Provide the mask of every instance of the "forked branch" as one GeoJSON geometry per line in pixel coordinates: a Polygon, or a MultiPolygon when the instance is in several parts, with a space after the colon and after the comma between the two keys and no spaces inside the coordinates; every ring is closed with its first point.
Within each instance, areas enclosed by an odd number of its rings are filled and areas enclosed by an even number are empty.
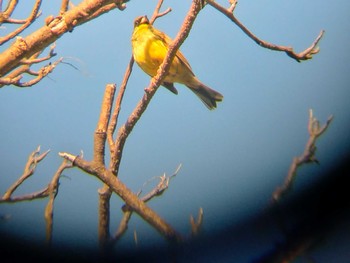
{"type": "Polygon", "coordinates": [[[288,174],[283,185],[278,187],[274,192],[272,196],[273,201],[279,201],[292,187],[297,174],[297,169],[304,164],[311,163],[319,163],[315,156],[316,150],[316,141],[326,130],[329,126],[333,118],[332,114],[322,127],[319,122],[313,115],[312,109],[310,109],[309,114],[309,121],[308,126],[309,138],[305,147],[303,154],[298,157],[294,158],[288,172],[288,174]]]}
{"type": "Polygon", "coordinates": [[[17,1],[10,1],[9,5],[5,11],[0,13],[0,25],[3,23],[22,24],[22,25],[4,37],[0,37],[0,46],[6,42],[13,38],[19,34],[32,24],[35,20],[40,14],[39,10],[42,0],[37,0],[30,15],[27,19],[23,20],[19,20],[11,19],[10,16],[14,10],[17,4],[17,1]]]}

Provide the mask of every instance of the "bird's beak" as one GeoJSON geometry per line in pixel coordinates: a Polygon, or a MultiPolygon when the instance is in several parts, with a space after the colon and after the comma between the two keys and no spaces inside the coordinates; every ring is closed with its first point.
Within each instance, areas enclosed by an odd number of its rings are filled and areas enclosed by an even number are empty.
{"type": "Polygon", "coordinates": [[[140,24],[149,24],[149,21],[146,15],[142,17],[140,21],[140,24]]]}

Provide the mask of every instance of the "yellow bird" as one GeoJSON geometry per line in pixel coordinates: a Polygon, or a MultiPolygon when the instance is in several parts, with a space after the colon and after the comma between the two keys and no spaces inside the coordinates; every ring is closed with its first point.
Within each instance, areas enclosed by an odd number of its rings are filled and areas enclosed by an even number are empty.
{"type": "MultiPolygon", "coordinates": [[[[171,41],[170,37],[153,27],[149,22],[147,16],[140,16],[135,19],[134,24],[134,30],[132,36],[132,50],[134,59],[144,72],[152,77],[156,75],[157,71],[164,59],[168,50],[171,41]]],[[[216,102],[222,101],[223,97],[220,93],[208,87],[199,81],[192,71],[191,67],[189,63],[182,53],[178,50],[171,64],[170,69],[162,84],[165,87],[175,94],[179,94],[174,86],[174,82],[186,85],[190,90],[194,92],[209,109],[213,109],[216,108],[216,102]]]]}

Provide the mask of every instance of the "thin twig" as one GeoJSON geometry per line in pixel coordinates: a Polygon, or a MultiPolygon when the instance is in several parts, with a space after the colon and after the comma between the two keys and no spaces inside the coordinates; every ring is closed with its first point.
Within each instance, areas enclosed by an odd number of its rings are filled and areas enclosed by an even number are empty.
{"type": "Polygon", "coordinates": [[[41,80],[54,70],[57,65],[62,62],[63,58],[58,59],[58,60],[43,67],[38,71],[36,72],[29,70],[26,72],[37,77],[25,82],[23,82],[11,83],[14,84],[15,86],[22,87],[29,87],[34,85],[41,81],[41,80]]]}
{"type": "Polygon", "coordinates": [[[310,46],[310,47],[299,53],[295,53],[292,47],[277,45],[270,43],[266,41],[262,40],[256,36],[249,30],[236,18],[232,12],[233,11],[232,7],[226,8],[222,6],[213,0],[207,0],[208,4],[210,5],[222,13],[238,26],[242,31],[252,39],[260,46],[272,50],[285,52],[289,56],[294,59],[298,62],[305,60],[311,59],[313,55],[319,52],[318,44],[324,34],[324,30],[321,31],[315,40],[310,46]]]}
{"type": "MultiPolygon", "coordinates": [[[[153,198],[159,196],[164,193],[164,192],[169,186],[169,184],[170,180],[176,176],[180,170],[182,165],[180,164],[175,171],[171,176],[166,176],[166,174],[163,175],[158,177],[155,177],[151,179],[144,183],[142,187],[139,191],[137,195],[139,196],[141,193],[143,188],[152,180],[156,178],[160,179],[158,184],[150,191],[140,199],[144,202],[148,202],[149,201],[153,198]]],[[[115,244],[122,237],[126,231],[128,227],[128,223],[131,217],[133,211],[131,210],[129,206],[125,205],[123,205],[122,209],[124,213],[123,214],[122,220],[121,220],[118,228],[114,236],[111,240],[111,244],[115,244]]]]}
{"type": "Polygon", "coordinates": [[[65,13],[68,9],[68,6],[70,1],[68,0],[62,0],[59,14],[61,15],[65,13]]]}
{"type": "Polygon", "coordinates": [[[121,107],[122,100],[127,86],[128,81],[132,71],[132,69],[134,62],[133,56],[131,56],[130,60],[124,75],[122,83],[119,90],[117,98],[115,104],[115,106],[112,117],[111,117],[107,132],[107,136],[108,144],[109,145],[111,154],[112,154],[113,144],[114,146],[113,134],[115,130],[117,124],[120,111],[121,107]]]}
{"type": "Polygon", "coordinates": [[[33,23],[33,22],[38,16],[39,9],[41,4],[42,0],[37,0],[29,17],[27,18],[25,23],[21,26],[10,33],[6,36],[4,37],[0,37],[0,45],[8,41],[16,36],[33,23]]]}
{"type": "MultiPolygon", "coordinates": [[[[10,0],[8,3],[8,5],[5,11],[1,13],[0,18],[0,25],[8,20],[12,14],[17,5],[18,1],[19,0],[10,0]]],[[[2,5],[2,2],[1,3],[2,5]]]]}
{"type": "Polygon", "coordinates": [[[308,126],[309,138],[305,147],[304,151],[302,155],[294,158],[288,172],[288,174],[283,185],[278,187],[277,188],[272,195],[272,201],[279,201],[287,192],[291,190],[292,186],[297,174],[297,169],[304,164],[311,163],[319,163],[315,156],[316,150],[316,141],[326,130],[330,124],[333,119],[332,115],[328,118],[325,124],[321,128],[319,122],[313,115],[312,108],[309,111],[309,121],[308,126]]]}
{"type": "MultiPolygon", "coordinates": [[[[47,151],[41,154],[40,153],[40,146],[38,146],[36,150],[31,153],[28,158],[28,160],[25,166],[24,171],[21,177],[9,187],[5,194],[3,195],[2,200],[4,201],[8,201],[10,200],[12,195],[17,188],[26,180],[32,175],[34,174],[36,168],[38,163],[44,159],[50,151],[50,150],[47,151]]],[[[32,199],[36,196],[40,196],[43,194],[39,192],[32,196],[28,197],[28,198],[32,199]]]]}

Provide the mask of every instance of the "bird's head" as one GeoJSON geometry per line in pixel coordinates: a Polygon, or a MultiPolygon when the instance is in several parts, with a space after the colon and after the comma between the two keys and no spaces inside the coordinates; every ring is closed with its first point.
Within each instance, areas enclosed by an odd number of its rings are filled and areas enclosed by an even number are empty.
{"type": "Polygon", "coordinates": [[[145,16],[141,16],[137,17],[134,21],[134,28],[135,28],[140,25],[143,24],[149,24],[149,21],[146,15],[145,16]]]}

